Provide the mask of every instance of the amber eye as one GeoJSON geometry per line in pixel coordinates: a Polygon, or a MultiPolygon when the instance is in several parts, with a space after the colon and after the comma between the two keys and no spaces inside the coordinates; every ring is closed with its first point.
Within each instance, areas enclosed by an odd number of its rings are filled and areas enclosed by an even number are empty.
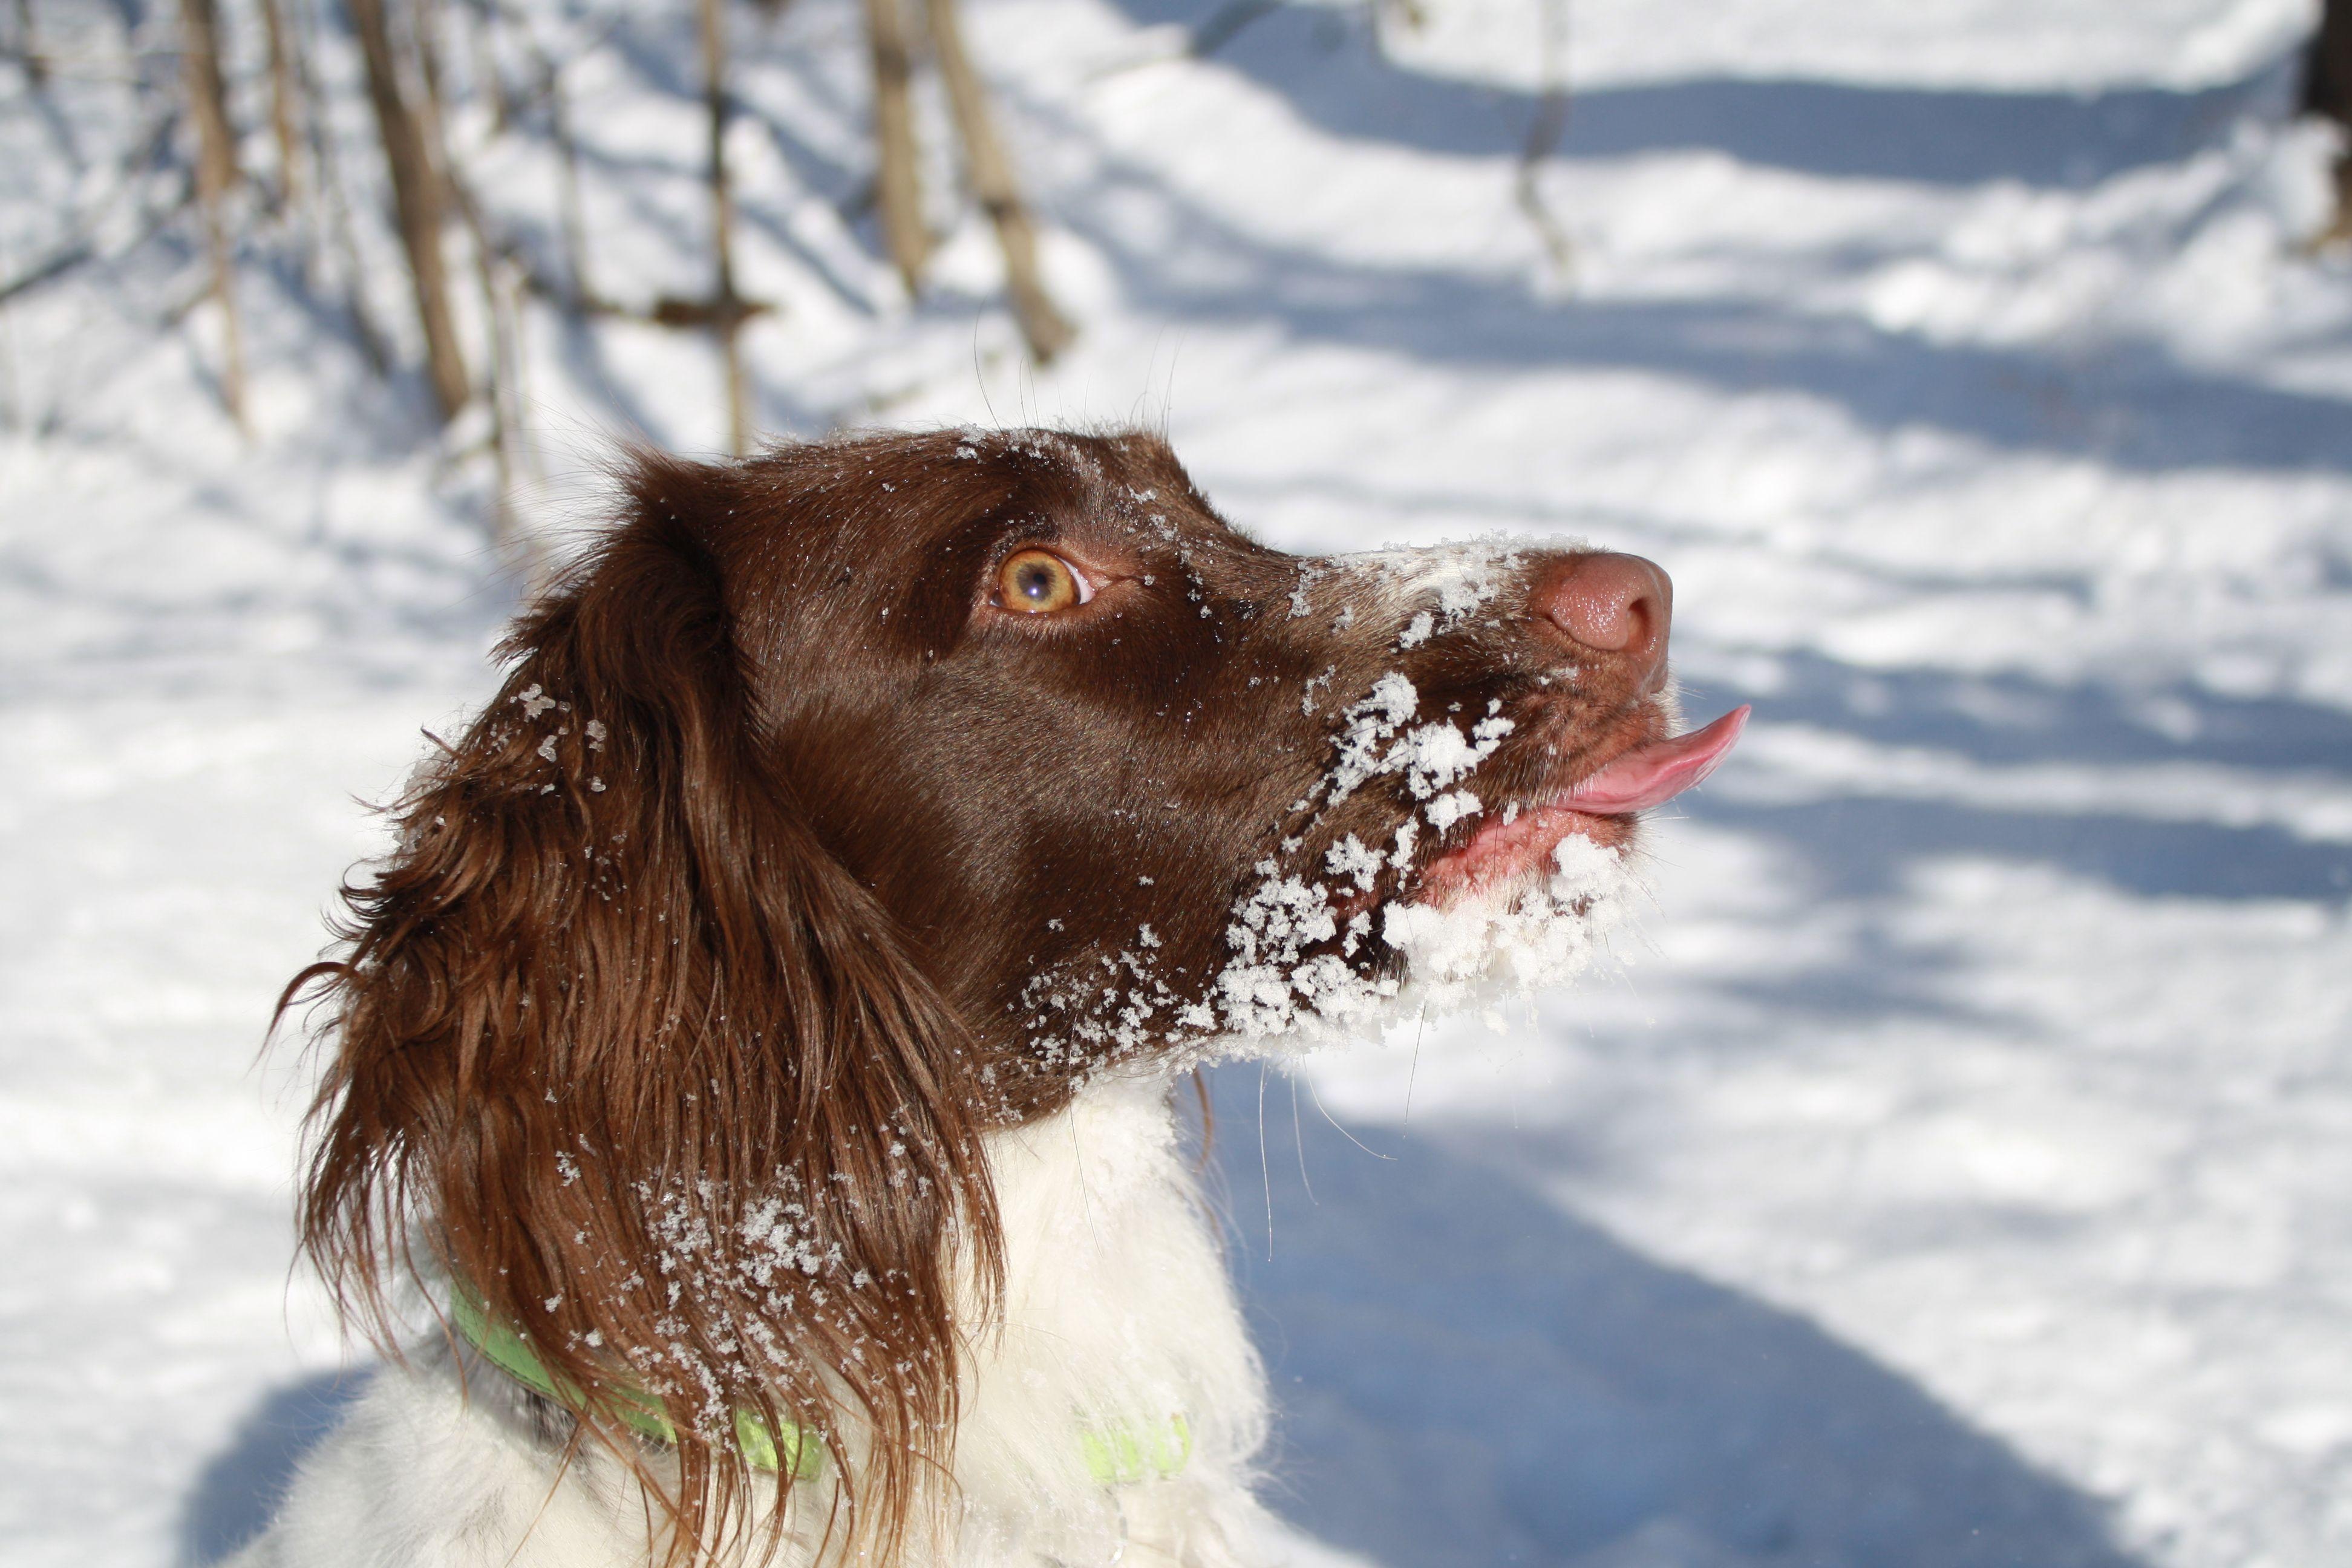
{"type": "Polygon", "coordinates": [[[1024,613],[1055,612],[1087,603],[1092,596],[1091,587],[1080,574],[1059,556],[1042,549],[1032,548],[1020,551],[1009,557],[998,570],[996,602],[1003,608],[1024,613]]]}

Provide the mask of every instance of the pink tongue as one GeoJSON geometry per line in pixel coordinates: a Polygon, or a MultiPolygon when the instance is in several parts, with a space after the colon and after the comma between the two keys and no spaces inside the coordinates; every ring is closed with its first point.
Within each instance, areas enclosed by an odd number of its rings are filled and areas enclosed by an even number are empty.
{"type": "Polygon", "coordinates": [[[1560,803],[1571,809],[1593,815],[1617,815],[1653,807],[1696,785],[1714,771],[1737,742],[1750,714],[1749,706],[1742,705],[1698,731],[1637,748],[1621,756],[1571,790],[1560,803]]]}

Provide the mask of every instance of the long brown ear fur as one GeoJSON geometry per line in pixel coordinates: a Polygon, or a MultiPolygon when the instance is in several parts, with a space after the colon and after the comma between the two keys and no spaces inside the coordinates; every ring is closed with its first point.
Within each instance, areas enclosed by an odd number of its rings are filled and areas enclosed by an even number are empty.
{"type": "Polygon", "coordinates": [[[345,889],[344,952],[298,975],[280,1010],[308,994],[326,1002],[334,1050],[317,1102],[302,1227],[305,1247],[364,1329],[388,1346],[397,1328],[386,1297],[396,1272],[456,1276],[527,1338],[550,1371],[587,1393],[583,1426],[635,1466],[670,1515],[669,1561],[717,1545],[750,1521],[761,1478],[737,1451],[734,1412],[819,1433],[841,1489],[827,1532],[887,1556],[909,1524],[919,1472],[943,1461],[956,1411],[957,1248],[986,1298],[1001,1278],[995,1214],[969,1094],[961,1026],[896,942],[887,916],[821,846],[793,809],[787,767],[766,740],[740,656],[721,564],[740,489],[735,472],[646,458],[629,480],[634,512],[514,632],[502,650],[512,668],[496,700],[398,804],[398,849],[345,889]],[[671,1479],[616,1416],[617,1391],[633,1385],[658,1395],[680,1435],[671,1479]]]}

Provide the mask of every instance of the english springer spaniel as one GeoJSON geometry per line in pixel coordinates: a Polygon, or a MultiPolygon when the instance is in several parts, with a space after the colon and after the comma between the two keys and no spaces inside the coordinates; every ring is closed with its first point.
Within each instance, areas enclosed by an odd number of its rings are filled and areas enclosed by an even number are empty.
{"type": "Polygon", "coordinates": [[[304,1243],[356,1321],[394,1352],[242,1560],[257,1568],[562,1568],[725,1562],[1050,1566],[1243,1563],[1265,1531],[1252,1487],[1268,1400],[1175,1117],[1175,1079],[1209,1058],[1275,1050],[1566,977],[1588,960],[1615,910],[1638,813],[1699,781],[1736,740],[1746,710],[1680,735],[1667,682],[1668,579],[1646,561],[1584,549],[1504,543],[1302,559],[1235,532],[1151,436],[958,431],[790,445],[731,467],[637,459],[621,519],[511,632],[503,689],[401,799],[396,848],[346,892],[344,947],[288,988],[319,1002],[327,1057],[302,1211],[304,1243]]]}

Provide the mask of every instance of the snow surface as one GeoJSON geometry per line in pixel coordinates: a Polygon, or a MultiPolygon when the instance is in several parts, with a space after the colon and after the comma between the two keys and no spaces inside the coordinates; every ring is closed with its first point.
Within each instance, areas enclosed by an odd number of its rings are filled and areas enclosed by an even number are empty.
{"type": "MultiPolygon", "coordinates": [[[[1507,530],[1643,551],[1675,574],[1687,710],[1757,705],[1745,750],[1652,837],[1655,909],[1613,943],[1622,965],[1497,1033],[1436,1021],[1384,1048],[1315,1058],[1299,1082],[1223,1068],[1220,1146],[1241,1265],[1286,1408],[1279,1500],[1307,1531],[1390,1568],[1512,1562],[1621,1568],[2027,1563],[2300,1568],[2352,1555],[2352,273],[2300,247],[2323,219],[2326,137],[2282,121],[2305,0],[1570,0],[1568,153],[1540,181],[1572,247],[1564,276],[1513,199],[1513,173],[1546,53],[1533,0],[1424,0],[1428,24],[1304,5],[1258,18],[1205,60],[1183,52],[1203,0],[971,0],[971,31],[1050,224],[1046,264],[1086,338],[1049,375],[1024,372],[1000,311],[985,226],[949,207],[938,294],[909,308],[850,206],[866,174],[854,6],[805,0],[742,28],[744,287],[783,306],[750,331],[763,424],[1140,419],[1158,424],[1230,512],[1289,548],[1345,551],[1507,530]]],[[[0,1556],[14,1565],[203,1562],[234,1541],[337,1398],[338,1342],[313,1285],[289,1271],[289,1181],[306,1069],[255,1054],[276,987],[318,946],[320,910],[420,742],[491,690],[479,658],[514,599],[480,524],[483,468],[435,447],[414,377],[385,386],[259,236],[242,278],[257,435],[241,443],[210,395],[215,332],[187,233],[0,307],[0,1556]]],[[[543,16],[593,46],[572,79],[601,288],[641,298],[702,280],[689,16],[619,5],[543,16]]],[[[532,320],[539,525],[589,516],[613,433],[709,448],[721,426],[712,356],[690,335],[532,320]]],[[[111,245],[146,199],[104,173],[147,112],[137,89],[93,66],[43,100],[0,89],[0,273],[84,227],[111,245]]],[[[519,136],[479,159],[485,198],[544,237],[555,226],[545,145],[519,136]]],[[[44,5],[46,37],[97,52],[114,14],[44,5]]],[[[379,236],[371,303],[405,330],[379,236]]]]}

